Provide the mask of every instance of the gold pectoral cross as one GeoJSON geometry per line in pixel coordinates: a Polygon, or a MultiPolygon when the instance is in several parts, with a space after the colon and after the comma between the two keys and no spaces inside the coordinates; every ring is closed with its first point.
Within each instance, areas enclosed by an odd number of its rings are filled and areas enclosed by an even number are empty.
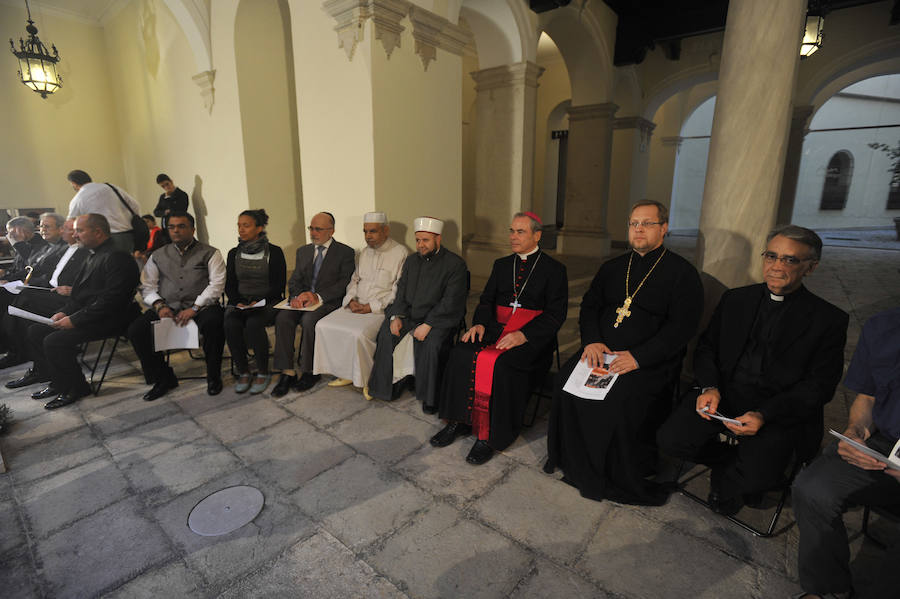
{"type": "Polygon", "coordinates": [[[613,326],[616,328],[620,325],[625,318],[630,316],[631,314],[629,309],[632,302],[631,296],[626,296],[622,306],[615,310],[617,314],[616,320],[613,326]]]}

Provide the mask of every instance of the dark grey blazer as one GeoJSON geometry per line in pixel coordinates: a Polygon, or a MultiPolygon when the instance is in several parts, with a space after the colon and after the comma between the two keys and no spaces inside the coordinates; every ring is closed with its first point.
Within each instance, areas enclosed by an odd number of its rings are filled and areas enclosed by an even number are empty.
{"type": "MultiPolygon", "coordinates": [[[[316,292],[322,299],[324,305],[340,305],[355,268],[355,253],[353,249],[346,245],[332,239],[332,243],[327,251],[320,270],[316,288],[316,292]]],[[[312,244],[307,244],[297,250],[295,268],[288,282],[289,297],[293,298],[303,292],[311,290],[313,262],[316,247],[312,244]]]]}

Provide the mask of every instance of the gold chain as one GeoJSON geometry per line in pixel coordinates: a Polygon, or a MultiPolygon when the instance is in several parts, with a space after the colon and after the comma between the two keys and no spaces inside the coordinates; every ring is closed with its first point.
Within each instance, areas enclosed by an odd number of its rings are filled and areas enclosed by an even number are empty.
{"type": "Polygon", "coordinates": [[[626,277],[625,286],[626,296],[621,307],[616,309],[617,317],[613,326],[616,328],[622,323],[625,318],[631,315],[630,308],[633,298],[642,287],[667,251],[665,248],[651,268],[639,284],[633,293],[629,293],[630,281],[630,271],[634,253],[630,254],[626,277]]]}

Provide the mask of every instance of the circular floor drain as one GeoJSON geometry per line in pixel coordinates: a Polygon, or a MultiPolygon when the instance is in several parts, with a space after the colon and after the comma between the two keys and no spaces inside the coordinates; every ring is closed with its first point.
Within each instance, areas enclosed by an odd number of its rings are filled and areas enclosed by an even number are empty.
{"type": "Polygon", "coordinates": [[[213,493],[202,500],[192,509],[188,519],[188,524],[192,531],[199,535],[206,536],[217,536],[229,533],[252,521],[260,512],[264,504],[264,496],[258,489],[248,486],[233,486],[213,493]]]}

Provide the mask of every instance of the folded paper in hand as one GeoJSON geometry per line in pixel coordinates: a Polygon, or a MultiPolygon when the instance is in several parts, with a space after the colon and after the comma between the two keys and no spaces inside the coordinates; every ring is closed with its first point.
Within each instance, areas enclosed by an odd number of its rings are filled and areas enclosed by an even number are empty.
{"type": "Polygon", "coordinates": [[[607,367],[617,356],[604,353],[604,366],[591,367],[584,359],[577,362],[573,371],[563,388],[564,391],[585,399],[603,400],[612,388],[619,374],[610,372],[607,367]]]}
{"type": "Polygon", "coordinates": [[[48,325],[52,325],[54,321],[47,317],[24,310],[21,309],[14,306],[8,306],[8,313],[13,316],[17,316],[29,320],[48,325]]]}
{"type": "Polygon", "coordinates": [[[195,321],[191,320],[184,326],[178,326],[172,318],[164,318],[157,321],[153,322],[153,331],[155,351],[163,351],[171,349],[192,349],[199,348],[199,333],[197,325],[195,321]]]}
{"type": "Polygon", "coordinates": [[[320,302],[300,308],[296,308],[290,305],[290,299],[285,299],[274,306],[274,308],[279,309],[287,310],[304,311],[314,311],[321,307],[322,303],[320,302]]]}

